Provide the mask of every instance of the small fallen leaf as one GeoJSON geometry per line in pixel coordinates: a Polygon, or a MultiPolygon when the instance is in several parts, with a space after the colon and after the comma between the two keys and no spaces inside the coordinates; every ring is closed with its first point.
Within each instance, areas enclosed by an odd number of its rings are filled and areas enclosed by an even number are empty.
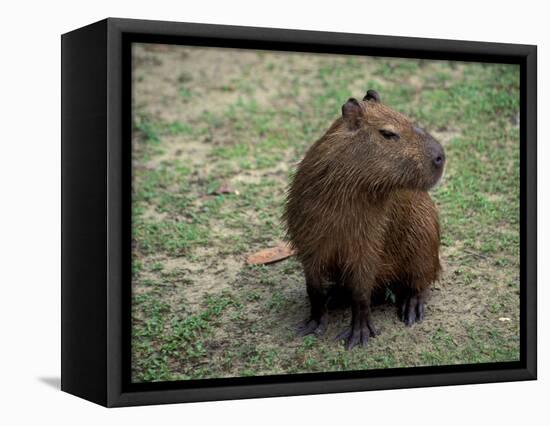
{"type": "Polygon", "coordinates": [[[500,321],[504,322],[508,321],[511,321],[511,319],[507,317],[502,317],[498,318],[499,320],[500,321]]]}
{"type": "Polygon", "coordinates": [[[267,264],[273,263],[287,258],[294,255],[294,251],[287,243],[282,243],[274,247],[261,250],[253,254],[248,257],[246,262],[250,265],[267,264]]]}
{"type": "Polygon", "coordinates": [[[230,183],[224,182],[216,189],[215,189],[209,193],[215,195],[230,194],[234,194],[238,195],[238,191],[237,191],[229,184],[230,183]]]}

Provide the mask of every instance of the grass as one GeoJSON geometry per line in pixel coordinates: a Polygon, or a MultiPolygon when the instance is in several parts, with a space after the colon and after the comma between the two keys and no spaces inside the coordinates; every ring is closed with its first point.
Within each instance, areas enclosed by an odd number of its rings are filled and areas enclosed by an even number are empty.
{"type": "Polygon", "coordinates": [[[519,108],[519,68],[509,65],[369,58],[247,53],[242,57],[231,51],[217,51],[218,75],[208,77],[209,56],[200,55],[200,49],[175,47],[158,53],[143,46],[135,54],[162,58],[162,64],[172,63],[165,75],[159,75],[156,60],[142,61],[141,80],[136,82],[133,154],[133,308],[132,333],[133,381],[151,381],[491,362],[517,360],[519,355],[519,128],[513,124],[519,108]],[[425,127],[444,144],[448,161],[445,177],[432,194],[440,211],[444,275],[434,286],[424,322],[407,329],[399,321],[389,293],[388,303],[374,308],[374,321],[383,331],[365,350],[346,351],[331,339],[349,322],[349,311],[331,311],[327,337],[296,338],[293,327],[307,315],[308,305],[301,267],[294,258],[268,266],[246,266],[243,259],[254,251],[276,244],[283,236],[279,220],[288,179],[296,162],[338,115],[342,104],[349,96],[361,97],[368,88],[378,89],[383,101],[425,127]],[[235,191],[216,196],[216,188],[227,182],[235,191]],[[145,90],[157,83],[158,90],[145,90]]]}

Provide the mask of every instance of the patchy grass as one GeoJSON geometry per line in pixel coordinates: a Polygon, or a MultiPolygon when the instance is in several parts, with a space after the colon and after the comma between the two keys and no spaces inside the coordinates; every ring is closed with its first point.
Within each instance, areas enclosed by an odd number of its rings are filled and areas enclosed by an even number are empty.
{"type": "Polygon", "coordinates": [[[134,381],[152,381],[507,361],[519,359],[519,131],[517,120],[519,105],[519,68],[508,65],[274,53],[141,45],[134,50],[133,220],[133,287],[132,348],[134,381]],[[296,338],[293,327],[307,315],[308,304],[301,267],[294,258],[268,266],[245,266],[245,256],[282,239],[280,217],[286,186],[295,163],[338,115],[342,104],[349,96],[361,97],[368,88],[378,89],[383,101],[423,125],[444,144],[448,160],[444,180],[432,193],[441,215],[443,277],[433,288],[425,322],[406,329],[400,322],[392,303],[374,307],[374,321],[383,331],[365,350],[346,351],[331,339],[349,322],[349,311],[332,311],[327,336],[296,338]],[[228,183],[236,192],[214,195],[221,183],[228,183]]]}

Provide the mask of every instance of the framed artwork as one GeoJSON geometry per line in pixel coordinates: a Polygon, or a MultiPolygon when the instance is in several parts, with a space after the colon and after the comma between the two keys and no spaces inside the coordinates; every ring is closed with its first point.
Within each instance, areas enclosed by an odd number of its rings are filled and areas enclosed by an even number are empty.
{"type": "Polygon", "coordinates": [[[119,19],[108,19],[62,35],[62,390],[106,406],[119,406],[536,379],[536,46],[119,19]]]}

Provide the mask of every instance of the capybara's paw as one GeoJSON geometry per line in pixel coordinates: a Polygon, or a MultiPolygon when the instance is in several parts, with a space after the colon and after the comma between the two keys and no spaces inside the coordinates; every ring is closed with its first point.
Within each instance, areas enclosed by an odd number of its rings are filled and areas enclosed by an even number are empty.
{"type": "Polygon", "coordinates": [[[370,323],[368,327],[369,327],[370,335],[370,337],[375,337],[381,334],[381,332],[380,330],[376,328],[370,323]]]}
{"type": "Polygon", "coordinates": [[[323,335],[326,331],[327,327],[327,316],[323,315],[320,319],[316,319],[312,318],[304,322],[299,324],[296,329],[296,332],[299,337],[303,337],[312,334],[319,336],[323,335]]]}
{"type": "Polygon", "coordinates": [[[372,323],[369,319],[364,326],[359,327],[355,327],[351,326],[347,328],[339,334],[337,335],[335,340],[344,340],[344,347],[349,350],[349,349],[353,349],[354,346],[358,346],[367,347],[369,341],[369,337],[374,337],[379,336],[380,332],[372,323]]]}
{"type": "Polygon", "coordinates": [[[352,327],[350,326],[342,331],[341,333],[336,336],[335,340],[339,341],[344,340],[344,345],[347,350],[353,349],[353,347],[358,346],[367,347],[369,339],[369,337],[373,337],[379,333],[374,327],[372,332],[369,327],[352,327]]]}
{"type": "Polygon", "coordinates": [[[418,296],[414,295],[409,297],[404,300],[401,306],[401,319],[405,324],[407,326],[412,326],[416,322],[421,322],[424,318],[425,311],[425,307],[424,300],[418,296]]]}

